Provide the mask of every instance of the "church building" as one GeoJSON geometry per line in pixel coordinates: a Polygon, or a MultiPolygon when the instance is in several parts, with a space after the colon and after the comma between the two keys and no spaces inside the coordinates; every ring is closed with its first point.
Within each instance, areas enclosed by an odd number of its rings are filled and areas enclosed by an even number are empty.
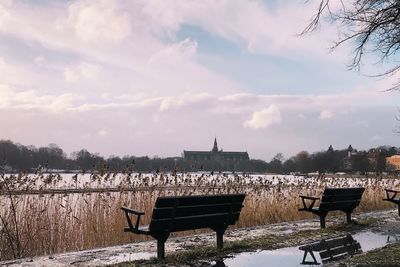
{"type": "Polygon", "coordinates": [[[215,137],[214,144],[214,145],[211,151],[185,151],[183,152],[183,156],[185,160],[205,160],[226,161],[234,161],[249,160],[249,156],[247,152],[226,152],[221,149],[220,151],[218,148],[217,141],[215,137]]]}

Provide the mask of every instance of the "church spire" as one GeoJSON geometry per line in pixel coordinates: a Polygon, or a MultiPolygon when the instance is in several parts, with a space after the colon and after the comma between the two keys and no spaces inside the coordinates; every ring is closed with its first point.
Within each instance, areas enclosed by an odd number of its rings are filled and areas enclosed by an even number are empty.
{"type": "Polygon", "coordinates": [[[215,138],[213,147],[212,152],[218,152],[218,147],[216,137],[215,138]]]}

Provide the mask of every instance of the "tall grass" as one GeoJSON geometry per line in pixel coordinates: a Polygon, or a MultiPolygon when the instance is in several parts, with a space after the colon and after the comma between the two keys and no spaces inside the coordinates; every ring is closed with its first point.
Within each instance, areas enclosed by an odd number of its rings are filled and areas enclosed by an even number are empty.
{"type": "MultiPolygon", "coordinates": [[[[396,179],[356,178],[323,178],[287,177],[277,176],[267,179],[263,176],[215,175],[197,175],[189,174],[171,175],[157,174],[144,176],[137,174],[129,177],[125,175],[115,179],[116,183],[107,185],[121,187],[121,192],[103,193],[59,194],[28,195],[7,195],[6,184],[13,184],[12,189],[23,189],[28,191],[36,186],[44,188],[55,187],[63,181],[57,177],[57,183],[47,176],[37,177],[29,177],[3,176],[0,199],[0,260],[37,255],[43,255],[126,243],[145,239],[147,237],[124,233],[123,229],[126,225],[126,219],[119,207],[124,206],[133,207],[146,213],[142,220],[143,225],[148,224],[155,201],[160,196],[235,193],[247,193],[244,205],[239,221],[235,227],[248,227],[313,217],[310,213],[296,211],[300,207],[299,194],[320,196],[325,187],[350,187],[361,186],[366,188],[362,201],[357,210],[361,212],[388,208],[393,206],[382,201],[383,188],[399,188],[400,182],[396,179]],[[139,186],[147,186],[147,190],[135,191],[126,191],[139,186]],[[32,179],[37,179],[33,186],[32,179]],[[46,186],[45,179],[49,181],[46,186]]],[[[94,179],[90,177],[91,182],[99,180],[104,187],[104,177],[100,175],[94,179]]],[[[78,181],[71,181],[73,185],[78,186],[78,181]]]]}

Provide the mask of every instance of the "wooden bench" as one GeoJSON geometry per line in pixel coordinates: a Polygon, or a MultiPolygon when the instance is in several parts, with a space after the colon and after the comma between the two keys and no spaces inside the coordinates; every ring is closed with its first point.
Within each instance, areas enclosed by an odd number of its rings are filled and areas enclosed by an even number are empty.
{"type": "Polygon", "coordinates": [[[400,217],[400,191],[393,190],[389,189],[385,189],[386,194],[386,198],[382,199],[385,201],[388,201],[398,205],[398,212],[400,217]]]}
{"type": "Polygon", "coordinates": [[[123,230],[129,232],[151,236],[157,240],[157,257],[160,261],[165,258],[165,243],[168,238],[170,233],[180,231],[191,230],[205,228],[210,228],[216,232],[217,242],[217,249],[223,249],[223,234],[229,225],[234,225],[239,218],[245,196],[245,194],[228,194],[226,195],[212,195],[190,196],[168,197],[159,197],[156,201],[152,214],[152,217],[149,225],[145,227],[140,227],[140,218],[144,213],[126,207],[122,207],[127,219],[128,227],[123,230]],[[134,225],[131,220],[130,214],[136,215],[137,219],[134,225]]]}
{"type": "Polygon", "coordinates": [[[328,212],[337,210],[345,212],[347,221],[349,224],[351,221],[351,214],[354,209],[358,206],[361,200],[365,188],[326,188],[323,193],[321,200],[317,197],[300,196],[301,200],[302,200],[303,208],[300,208],[299,211],[306,211],[314,213],[320,217],[320,222],[321,228],[325,228],[325,219],[328,213],[328,212]],[[320,200],[320,204],[319,207],[314,207],[317,200],[320,200]],[[305,203],[309,201],[309,203],[305,203]]]}
{"type": "Polygon", "coordinates": [[[345,258],[351,255],[357,254],[362,252],[360,243],[355,240],[349,233],[348,235],[344,236],[326,239],[321,240],[321,241],[298,247],[299,249],[304,251],[303,259],[301,264],[310,265],[315,265],[319,264],[313,252],[319,252],[322,263],[334,261],[345,258]],[[306,259],[308,254],[312,257],[312,261],[306,259]]]}

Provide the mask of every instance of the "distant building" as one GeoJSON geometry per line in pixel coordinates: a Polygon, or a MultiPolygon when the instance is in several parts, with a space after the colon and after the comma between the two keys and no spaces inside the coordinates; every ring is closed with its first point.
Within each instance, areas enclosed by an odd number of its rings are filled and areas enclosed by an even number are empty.
{"type": "Polygon", "coordinates": [[[216,138],[215,138],[213,147],[211,151],[185,151],[183,152],[183,156],[185,160],[205,160],[226,161],[234,161],[249,160],[249,156],[247,152],[226,152],[221,149],[220,151],[218,148],[217,142],[216,138]]]}
{"type": "Polygon", "coordinates": [[[400,155],[392,155],[394,156],[386,157],[386,168],[389,170],[399,171],[400,169],[400,155]]]}
{"type": "Polygon", "coordinates": [[[367,155],[370,167],[371,167],[371,170],[377,171],[379,167],[379,163],[383,161],[380,160],[381,156],[381,154],[382,152],[380,148],[371,148],[370,150],[369,148],[367,155]]]}
{"type": "Polygon", "coordinates": [[[346,156],[343,160],[343,166],[344,170],[348,171],[352,171],[353,167],[352,160],[352,156],[353,158],[356,154],[357,156],[357,151],[353,149],[351,145],[349,145],[349,147],[347,149],[347,158],[346,156]]]}

